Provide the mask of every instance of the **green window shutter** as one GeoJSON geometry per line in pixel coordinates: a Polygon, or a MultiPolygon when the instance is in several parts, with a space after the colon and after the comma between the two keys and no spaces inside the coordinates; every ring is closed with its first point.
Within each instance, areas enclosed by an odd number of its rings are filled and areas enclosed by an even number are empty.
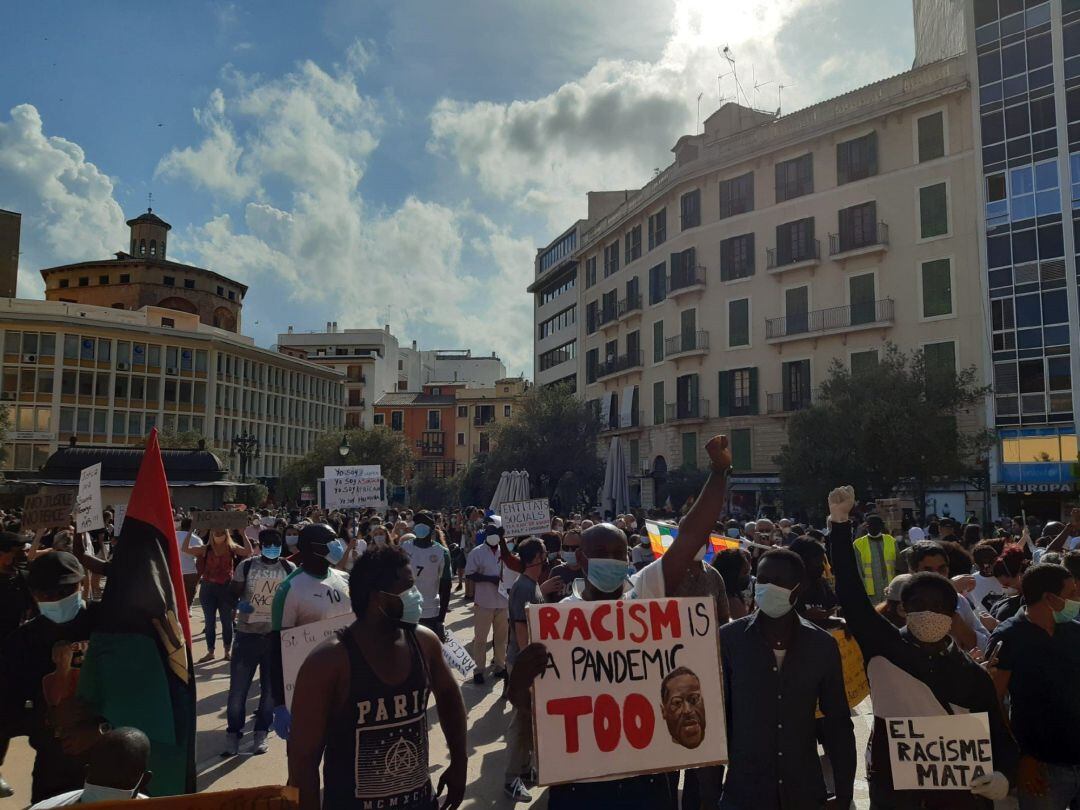
{"type": "Polygon", "coordinates": [[[948,216],[946,186],[944,182],[930,186],[921,188],[919,192],[920,200],[920,230],[921,238],[928,238],[948,233],[948,216]]]}
{"type": "Polygon", "coordinates": [[[660,425],[664,423],[665,411],[665,394],[663,381],[658,381],[653,383],[653,425],[660,425]]]}
{"type": "Polygon", "coordinates": [[[695,431],[681,434],[682,444],[682,465],[684,468],[697,469],[698,465],[697,456],[698,447],[697,434],[695,431]]]}
{"type": "Polygon", "coordinates": [[[756,367],[749,370],[750,384],[750,408],[749,413],[756,416],[759,412],[758,395],[758,370],[756,367]]]}
{"type": "Polygon", "coordinates": [[[922,297],[923,317],[933,317],[947,315],[952,313],[952,297],[950,263],[949,259],[940,259],[923,263],[921,268],[922,276],[922,297]]]}
{"type": "Polygon", "coordinates": [[[728,371],[720,371],[719,376],[718,399],[718,417],[726,417],[730,416],[731,389],[731,381],[732,373],[728,371]]]}
{"type": "Polygon", "coordinates": [[[752,431],[748,429],[737,429],[730,432],[733,471],[742,472],[749,471],[752,467],[752,431]]]}

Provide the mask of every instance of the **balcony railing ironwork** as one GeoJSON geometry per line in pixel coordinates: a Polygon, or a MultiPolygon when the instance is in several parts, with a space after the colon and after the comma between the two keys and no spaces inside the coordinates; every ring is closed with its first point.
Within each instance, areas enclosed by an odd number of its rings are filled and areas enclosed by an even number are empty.
{"type": "Polygon", "coordinates": [[[709,350],[709,333],[705,331],[697,331],[684,333],[670,338],[665,339],[665,358],[693,352],[709,350]]]}
{"type": "Polygon", "coordinates": [[[820,240],[814,239],[804,244],[796,245],[786,245],[782,247],[767,248],[767,269],[771,270],[799,263],[820,260],[820,240]]]}
{"type": "Polygon", "coordinates": [[[888,225],[883,222],[877,222],[858,229],[849,229],[840,233],[829,235],[830,247],[830,255],[834,256],[852,251],[881,246],[883,247],[889,245],[889,234],[888,225]]]}
{"type": "Polygon", "coordinates": [[[879,300],[855,303],[839,307],[793,314],[785,317],[766,319],[766,338],[770,340],[801,335],[810,335],[864,327],[869,325],[891,323],[894,318],[894,302],[891,298],[879,300]]]}

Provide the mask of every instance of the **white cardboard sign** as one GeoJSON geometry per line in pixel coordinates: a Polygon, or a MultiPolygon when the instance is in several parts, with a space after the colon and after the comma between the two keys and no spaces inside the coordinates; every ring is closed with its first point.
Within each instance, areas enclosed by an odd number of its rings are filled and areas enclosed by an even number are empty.
{"type": "Polygon", "coordinates": [[[338,630],[347,626],[355,620],[355,616],[350,612],[339,616],[281,631],[282,668],[286,706],[291,710],[291,701],[297,676],[304,661],[316,646],[338,630]]]}
{"type": "Polygon", "coordinates": [[[551,525],[551,518],[548,498],[506,502],[500,506],[500,514],[506,537],[537,535],[550,531],[551,525]]]}
{"type": "Polygon", "coordinates": [[[113,534],[118,537],[120,535],[128,506],[127,504],[118,504],[113,507],[114,520],[113,529],[113,534]]]}
{"type": "Polygon", "coordinates": [[[919,717],[887,718],[885,722],[888,733],[893,784],[894,790],[970,790],[972,778],[994,771],[987,712],[979,713],[919,717]]]}
{"type": "Polygon", "coordinates": [[[102,466],[100,462],[81,471],[79,486],[74,506],[76,528],[77,532],[86,532],[104,528],[103,510],[101,495],[101,478],[102,466]]]}
{"type": "Polygon", "coordinates": [[[385,505],[385,485],[381,476],[381,467],[377,465],[350,465],[346,466],[324,466],[325,492],[325,501],[324,506],[327,510],[378,507],[385,505]]]}
{"type": "Polygon", "coordinates": [[[533,712],[539,783],[546,785],[596,778],[678,770],[722,763],[727,759],[725,716],[715,605],[711,598],[581,601],[527,606],[530,640],[547,645],[548,669],[533,684],[533,712]]]}
{"type": "Polygon", "coordinates": [[[443,653],[444,659],[449,667],[460,674],[464,679],[471,677],[477,666],[467,650],[451,632],[446,631],[443,643],[443,653]]]}

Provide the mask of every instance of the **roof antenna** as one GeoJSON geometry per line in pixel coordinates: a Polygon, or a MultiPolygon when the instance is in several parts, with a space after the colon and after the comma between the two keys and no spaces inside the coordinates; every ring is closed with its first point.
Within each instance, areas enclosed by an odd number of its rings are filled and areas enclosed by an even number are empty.
{"type": "Polygon", "coordinates": [[[728,62],[731,67],[731,73],[734,77],[736,86],[737,94],[736,103],[741,95],[745,103],[749,103],[749,99],[743,90],[739,81],[737,74],[736,62],[729,47],[725,45],[720,53],[728,62]]]}
{"type": "Polygon", "coordinates": [[[696,134],[701,128],[701,114],[700,109],[701,101],[703,94],[702,92],[699,92],[697,99],[697,125],[696,134]]]}
{"type": "Polygon", "coordinates": [[[148,192],[148,212],[152,212],[152,192],[148,192]]]}

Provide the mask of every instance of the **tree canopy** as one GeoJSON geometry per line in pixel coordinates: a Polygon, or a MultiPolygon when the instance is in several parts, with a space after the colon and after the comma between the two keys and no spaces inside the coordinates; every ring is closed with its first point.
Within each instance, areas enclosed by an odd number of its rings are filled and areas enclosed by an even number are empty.
{"type": "Polygon", "coordinates": [[[787,510],[803,509],[812,515],[822,515],[829,489],[840,484],[851,484],[866,499],[890,497],[897,489],[911,494],[924,513],[926,493],[935,483],[971,479],[977,475],[977,458],[986,451],[990,435],[985,431],[963,431],[958,424],[958,416],[981,404],[990,389],[980,386],[974,366],[960,371],[931,362],[922,351],[905,353],[886,343],[877,365],[853,373],[835,360],[812,406],[789,417],[788,438],[777,459],[787,510]]]}
{"type": "Polygon", "coordinates": [[[298,500],[302,486],[315,486],[318,479],[323,477],[324,466],[343,465],[380,465],[383,477],[390,481],[401,481],[413,460],[412,452],[403,433],[391,431],[383,426],[370,429],[352,429],[329,431],[320,435],[314,442],[313,449],[302,457],[287,464],[281,472],[278,485],[278,497],[283,500],[298,500]],[[348,455],[342,457],[338,451],[344,435],[350,448],[348,455]]]}

